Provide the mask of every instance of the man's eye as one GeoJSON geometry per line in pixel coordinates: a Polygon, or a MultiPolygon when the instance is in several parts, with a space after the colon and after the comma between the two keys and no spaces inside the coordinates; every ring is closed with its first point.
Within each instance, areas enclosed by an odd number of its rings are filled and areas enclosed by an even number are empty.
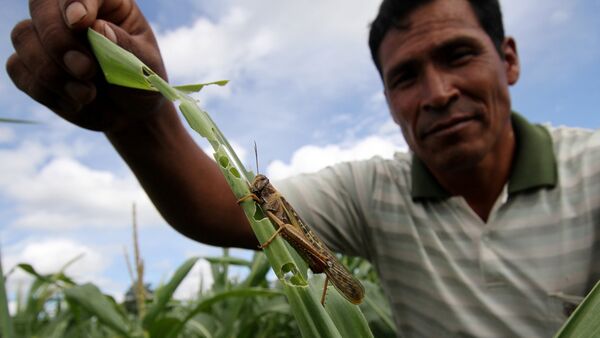
{"type": "Polygon", "coordinates": [[[449,62],[456,65],[461,65],[466,62],[470,60],[475,54],[475,53],[472,49],[468,48],[459,48],[455,50],[450,54],[449,62]]]}
{"type": "Polygon", "coordinates": [[[392,79],[390,88],[402,88],[408,86],[412,83],[413,83],[416,76],[414,72],[406,71],[399,74],[398,74],[392,79]]]}

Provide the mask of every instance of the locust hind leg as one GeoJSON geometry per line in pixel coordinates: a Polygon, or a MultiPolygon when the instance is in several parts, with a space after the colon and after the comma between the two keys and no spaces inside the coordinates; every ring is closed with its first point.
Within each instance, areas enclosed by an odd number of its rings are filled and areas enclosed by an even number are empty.
{"type": "Polygon", "coordinates": [[[294,232],[293,226],[284,222],[276,216],[272,212],[267,210],[266,213],[268,218],[276,224],[278,228],[271,236],[270,238],[259,246],[262,249],[266,248],[281,232],[286,231],[289,233],[294,232]]]}
{"type": "Polygon", "coordinates": [[[282,225],[279,225],[279,227],[271,236],[268,240],[258,246],[260,247],[258,248],[262,249],[266,248],[283,230],[286,225],[284,223],[282,227],[282,225]]]}

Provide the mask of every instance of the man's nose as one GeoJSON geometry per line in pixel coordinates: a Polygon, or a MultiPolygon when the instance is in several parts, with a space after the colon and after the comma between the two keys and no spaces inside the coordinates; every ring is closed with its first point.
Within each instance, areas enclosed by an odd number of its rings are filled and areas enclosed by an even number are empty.
{"type": "Polygon", "coordinates": [[[428,67],[424,73],[422,79],[422,94],[421,109],[427,111],[437,111],[444,110],[452,103],[458,99],[459,95],[459,90],[454,85],[449,74],[444,73],[443,70],[436,69],[435,67],[428,67]]]}

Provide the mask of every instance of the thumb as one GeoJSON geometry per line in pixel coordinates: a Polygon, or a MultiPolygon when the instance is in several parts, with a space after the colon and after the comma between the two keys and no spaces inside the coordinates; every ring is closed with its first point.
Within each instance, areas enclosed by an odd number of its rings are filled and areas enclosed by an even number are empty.
{"type": "Polygon", "coordinates": [[[101,34],[107,38],[114,43],[117,44],[123,48],[130,50],[129,46],[131,43],[129,35],[123,31],[117,26],[106,21],[102,20],[96,20],[92,26],[92,29],[101,34]]]}
{"type": "Polygon", "coordinates": [[[101,20],[96,20],[91,28],[101,34],[122,48],[132,53],[137,57],[155,72],[164,79],[166,79],[166,73],[157,42],[151,30],[149,30],[138,35],[132,35],[119,26],[107,21],[101,20]]]}
{"type": "Polygon", "coordinates": [[[65,22],[68,26],[74,29],[84,29],[93,25],[95,19],[104,19],[111,22],[120,23],[128,19],[132,21],[132,17],[140,14],[133,0],[59,0],[65,22]]]}

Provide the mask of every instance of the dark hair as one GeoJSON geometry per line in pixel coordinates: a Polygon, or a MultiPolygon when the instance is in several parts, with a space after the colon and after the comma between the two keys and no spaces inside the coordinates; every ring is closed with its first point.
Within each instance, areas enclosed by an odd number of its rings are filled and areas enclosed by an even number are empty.
{"type": "MultiPolygon", "coordinates": [[[[398,29],[402,29],[406,28],[405,19],[415,10],[421,6],[429,3],[434,0],[383,0],[377,16],[371,25],[369,37],[369,45],[373,61],[381,75],[382,70],[379,61],[379,47],[386,33],[393,28],[398,29]]],[[[480,25],[493,42],[499,55],[503,56],[502,45],[505,37],[501,10],[498,0],[468,0],[468,1],[476,16],[480,25]]]]}

